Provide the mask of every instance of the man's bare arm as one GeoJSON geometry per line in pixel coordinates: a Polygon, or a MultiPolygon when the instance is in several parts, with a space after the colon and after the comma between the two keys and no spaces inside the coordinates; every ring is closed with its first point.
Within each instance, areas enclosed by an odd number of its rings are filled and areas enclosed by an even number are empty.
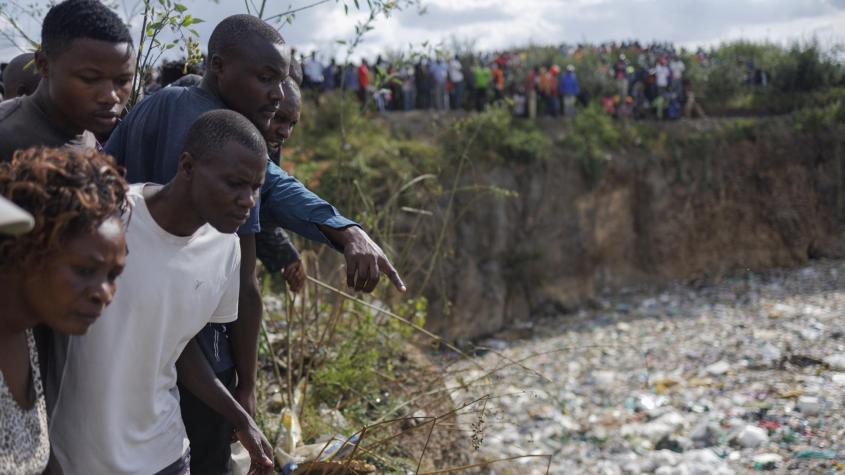
{"type": "Polygon", "coordinates": [[[237,437],[250,455],[253,467],[265,470],[269,473],[273,466],[272,457],[272,448],[253,420],[229,392],[225,386],[216,376],[196,341],[192,338],[176,362],[178,380],[181,385],[213,410],[219,413],[231,424],[235,427],[237,437]]]}
{"type": "Polygon", "coordinates": [[[252,417],[255,413],[255,388],[257,365],[258,340],[262,315],[262,305],[261,294],[255,271],[256,254],[255,235],[245,235],[240,237],[241,249],[240,284],[238,312],[238,320],[229,324],[231,349],[238,379],[235,394],[237,400],[252,417]]]}

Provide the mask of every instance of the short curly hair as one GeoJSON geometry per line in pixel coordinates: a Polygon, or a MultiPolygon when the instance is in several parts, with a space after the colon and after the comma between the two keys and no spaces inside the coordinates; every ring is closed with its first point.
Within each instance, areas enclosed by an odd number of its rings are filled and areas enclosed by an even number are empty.
{"type": "Polygon", "coordinates": [[[46,15],[42,23],[41,40],[41,49],[49,56],[54,56],[68,48],[73,40],[85,38],[104,41],[112,43],[133,43],[129,30],[118,15],[98,0],[67,0],[52,7],[46,15]]]}
{"type": "Polygon", "coordinates": [[[214,29],[208,41],[208,57],[210,62],[212,56],[230,54],[235,51],[250,39],[256,37],[273,44],[285,44],[285,40],[277,30],[265,21],[255,16],[244,14],[236,14],[223,19],[214,29]]]}
{"type": "Polygon", "coordinates": [[[68,241],[82,234],[92,232],[111,216],[123,216],[127,209],[125,197],[128,187],[123,170],[117,167],[110,156],[91,150],[83,152],[71,149],[37,147],[16,151],[10,162],[0,163],[0,194],[33,215],[35,222],[33,230],[21,236],[0,236],[0,268],[22,268],[43,265],[54,253],[59,252],[68,241]]]}

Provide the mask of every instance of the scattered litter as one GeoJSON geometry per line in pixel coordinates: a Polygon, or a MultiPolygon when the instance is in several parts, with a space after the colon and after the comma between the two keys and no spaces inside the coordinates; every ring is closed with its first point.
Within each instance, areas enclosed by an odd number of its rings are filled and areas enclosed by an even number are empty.
{"type": "MultiPolygon", "coordinates": [[[[507,341],[499,356],[491,352],[475,360],[488,369],[484,371],[467,364],[465,379],[479,377],[492,368],[502,367],[486,386],[458,391],[452,396],[458,404],[489,393],[509,395],[487,401],[484,440],[477,455],[491,459],[544,453],[555,454],[549,473],[591,473],[738,474],[756,470],[775,470],[779,473],[832,473],[845,458],[845,336],[845,319],[840,317],[845,306],[845,262],[813,262],[815,272],[781,271],[733,279],[705,287],[674,286],[657,294],[627,294],[623,297],[597,297],[597,304],[578,312],[578,318],[537,319],[531,340],[507,341]],[[531,372],[502,360],[502,356],[530,368],[531,372]]],[[[545,460],[522,459],[510,468],[497,468],[492,473],[545,473],[545,460]]],[[[471,412],[459,420],[469,428],[479,415],[471,412]]]]}

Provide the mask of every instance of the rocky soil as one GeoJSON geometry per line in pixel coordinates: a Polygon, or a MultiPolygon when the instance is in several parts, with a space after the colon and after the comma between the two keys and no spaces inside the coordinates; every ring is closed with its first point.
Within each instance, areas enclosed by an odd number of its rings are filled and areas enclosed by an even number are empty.
{"type": "MultiPolygon", "coordinates": [[[[842,470],[845,462],[845,317],[845,261],[816,261],[803,268],[738,276],[715,284],[675,286],[656,293],[631,293],[596,299],[592,308],[531,324],[518,322],[509,330],[483,342],[491,350],[476,360],[489,370],[503,366],[486,385],[477,383],[452,395],[457,404],[488,393],[494,396],[485,404],[483,422],[478,413],[462,415],[461,422],[477,443],[476,459],[494,459],[533,454],[552,454],[550,474],[617,474],[630,473],[685,474],[796,473],[834,473],[842,470]]],[[[488,466],[484,473],[538,474],[547,471],[545,458],[525,458],[488,466]]],[[[485,371],[469,366],[451,382],[456,386],[483,375],[485,371]]]]}

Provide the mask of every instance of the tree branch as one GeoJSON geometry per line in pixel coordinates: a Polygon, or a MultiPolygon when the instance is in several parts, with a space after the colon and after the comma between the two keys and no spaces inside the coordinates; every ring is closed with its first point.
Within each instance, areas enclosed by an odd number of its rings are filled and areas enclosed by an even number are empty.
{"type": "Polygon", "coordinates": [[[267,22],[274,20],[312,8],[331,1],[332,0],[319,0],[315,2],[298,8],[292,9],[289,8],[287,11],[274,15],[264,19],[267,22]]]}

